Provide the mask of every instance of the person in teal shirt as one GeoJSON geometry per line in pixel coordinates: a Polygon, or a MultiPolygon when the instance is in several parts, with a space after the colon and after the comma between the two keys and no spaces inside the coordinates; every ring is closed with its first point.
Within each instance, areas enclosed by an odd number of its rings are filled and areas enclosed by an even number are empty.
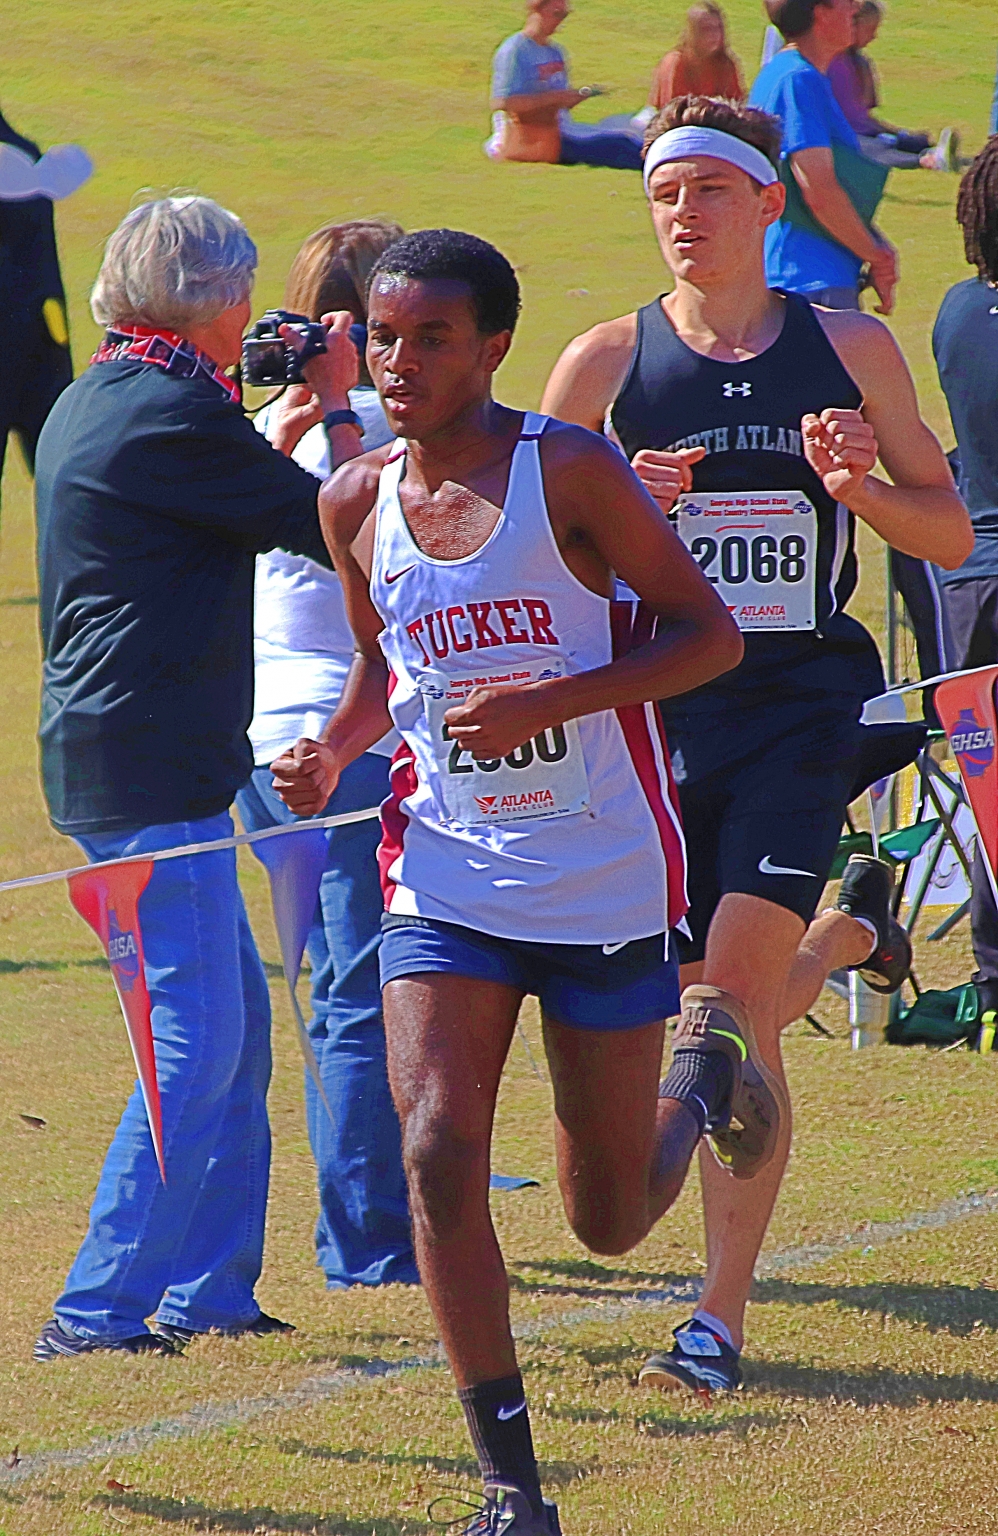
{"type": "Polygon", "coordinates": [[[898,274],[896,251],[871,224],[888,172],[863,158],[857,138],[835,98],[827,78],[828,65],[852,40],[852,0],[766,0],[767,14],[789,44],[763,67],[752,88],[748,103],[777,117],[782,125],[781,178],[788,189],[786,214],[769,230],[766,243],[766,272],[772,287],[803,294],[813,302],[836,308],[858,308],[863,267],[879,297],[878,312],[890,313],[898,274]]]}

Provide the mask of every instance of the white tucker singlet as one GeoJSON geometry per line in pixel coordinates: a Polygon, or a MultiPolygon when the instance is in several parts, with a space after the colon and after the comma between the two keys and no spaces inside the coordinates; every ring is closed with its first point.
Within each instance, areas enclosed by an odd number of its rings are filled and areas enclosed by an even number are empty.
{"type": "Polygon", "coordinates": [[[596,596],[570,573],[558,550],[547,512],[538,441],[548,419],[528,412],[512,460],[504,507],[493,531],[476,553],[457,560],[432,559],[418,548],[406,524],[398,492],[406,461],[404,446],[381,471],[370,591],[385,626],[380,641],[391,671],[389,709],[404,742],[393,760],[393,793],[382,809],[384,833],[379,855],[389,912],[447,921],[510,940],[577,944],[621,944],[677,926],[686,911],[685,851],[659,713],[652,703],[589,715],[548,730],[501,760],[478,764],[447,737],[443,714],[479,685],[525,682],[596,669],[651,636],[651,624],[641,632],[643,610],[596,596]]]}

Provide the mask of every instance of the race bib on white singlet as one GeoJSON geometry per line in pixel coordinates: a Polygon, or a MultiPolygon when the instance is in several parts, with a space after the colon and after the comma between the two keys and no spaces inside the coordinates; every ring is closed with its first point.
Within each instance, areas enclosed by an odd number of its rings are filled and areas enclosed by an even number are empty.
{"type": "Polygon", "coordinates": [[[447,710],[465,701],[476,687],[500,684],[521,685],[565,675],[565,668],[558,661],[502,672],[484,673],[476,677],[452,679],[438,672],[423,672],[419,681],[446,814],[455,821],[467,827],[567,816],[589,808],[589,785],[577,723],[573,720],[547,729],[501,759],[477,761],[450,738],[444,717],[447,710]]]}
{"type": "Polygon", "coordinates": [[[818,536],[817,514],[813,505],[802,491],[694,492],[681,496],[675,507],[675,525],[681,539],[718,592],[742,631],[810,631],[816,624],[815,601],[818,536]]]}

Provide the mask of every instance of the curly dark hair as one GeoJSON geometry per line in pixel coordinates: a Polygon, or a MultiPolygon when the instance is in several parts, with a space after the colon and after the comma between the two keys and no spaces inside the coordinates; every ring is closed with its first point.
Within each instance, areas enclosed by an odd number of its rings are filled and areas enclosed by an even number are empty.
{"type": "Polygon", "coordinates": [[[644,138],[644,153],[658,137],[671,129],[687,126],[711,128],[725,132],[758,149],[778,168],[782,138],[781,126],[778,119],[758,109],[720,98],[685,94],[670,101],[647,127],[644,138]]]}
{"type": "Polygon", "coordinates": [[[505,256],[489,243],[471,234],[447,229],[432,229],[413,232],[394,242],[381,255],[371,271],[367,286],[368,296],[374,282],[382,274],[429,281],[438,280],[459,281],[468,287],[479,333],[488,336],[515,329],[521,306],[519,285],[514,270],[505,256]]]}
{"type": "Polygon", "coordinates": [[[961,180],[956,207],[956,218],[962,229],[967,262],[976,267],[982,280],[998,284],[998,134],[990,137],[961,180]]]}

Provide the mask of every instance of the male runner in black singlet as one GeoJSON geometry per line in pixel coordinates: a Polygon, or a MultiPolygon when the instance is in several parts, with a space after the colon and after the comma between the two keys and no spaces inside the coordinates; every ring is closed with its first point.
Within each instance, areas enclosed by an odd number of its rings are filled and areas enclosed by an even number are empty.
{"type": "MultiPolygon", "coordinates": [[[[676,289],[638,312],[598,326],[570,344],[554,369],[542,409],[596,430],[608,423],[643,482],[665,511],[675,511],[677,530],[738,619],[747,647],[740,667],[690,694],[662,704],[690,851],[692,940],[680,943],[685,1016],[748,1012],[771,1070],[782,1078],[779,1031],[809,1008],[831,969],[849,965],[884,992],[898,988],[911,961],[907,938],[889,914],[890,874],[877,860],[851,860],[834,910],[811,922],[836,849],[847,803],[863,787],[865,731],[857,724],[863,701],[884,688],[878,655],[871,637],[843,609],[856,584],[853,516],[859,516],[894,547],[952,569],[969,553],[973,535],[939,444],[921,420],[908,367],[885,325],[868,314],[826,311],[765,287],[764,232],[780,215],[785,197],[774,170],[780,143],[776,121],[757,111],[702,97],[673,101],[648,129],[645,176],[655,231],[676,289]],[[879,457],[894,484],[871,474],[879,457]]],[[[701,1147],[708,1262],[701,1305],[669,1354],[652,1357],[641,1376],[656,1386],[720,1389],[737,1386],[745,1302],[790,1148],[789,1116],[778,1155],[749,1182],[735,1183],[701,1147]]],[[[864,775],[867,783],[898,763],[881,762],[864,775]]]]}

